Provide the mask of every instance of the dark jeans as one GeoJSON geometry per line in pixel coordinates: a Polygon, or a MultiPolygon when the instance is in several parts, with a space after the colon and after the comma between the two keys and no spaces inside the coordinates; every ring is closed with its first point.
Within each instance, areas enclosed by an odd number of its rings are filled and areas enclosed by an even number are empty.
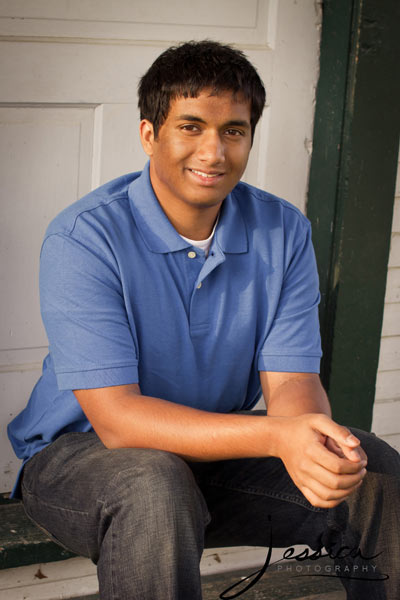
{"type": "Polygon", "coordinates": [[[398,600],[400,596],[399,578],[400,534],[399,454],[372,434],[356,431],[369,458],[368,472],[360,489],[336,508],[327,510],[312,507],[292,482],[280,460],[274,458],[230,460],[207,463],[188,463],[171,453],[148,449],[106,449],[94,433],[67,433],[31,459],[24,468],[22,487],[24,506],[29,516],[52,535],[60,543],[78,554],[89,557],[97,564],[101,600],[199,600],[201,596],[199,564],[204,545],[210,547],[244,545],[269,546],[271,538],[274,546],[284,548],[297,544],[308,544],[313,550],[324,546],[334,554],[344,546],[336,560],[336,575],[340,575],[350,600],[398,600]],[[379,554],[376,558],[364,559],[379,554]]]}

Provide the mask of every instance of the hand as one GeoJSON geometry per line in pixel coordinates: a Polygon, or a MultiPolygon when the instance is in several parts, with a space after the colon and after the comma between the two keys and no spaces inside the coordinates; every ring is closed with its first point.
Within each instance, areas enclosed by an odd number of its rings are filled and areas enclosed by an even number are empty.
{"type": "Polygon", "coordinates": [[[337,424],[325,414],[305,414],[297,417],[275,417],[281,421],[277,455],[282,459],[289,474],[296,485],[312,505],[324,508],[330,508],[336,506],[360,486],[366,471],[367,458],[361,447],[358,439],[346,428],[337,424]]]}

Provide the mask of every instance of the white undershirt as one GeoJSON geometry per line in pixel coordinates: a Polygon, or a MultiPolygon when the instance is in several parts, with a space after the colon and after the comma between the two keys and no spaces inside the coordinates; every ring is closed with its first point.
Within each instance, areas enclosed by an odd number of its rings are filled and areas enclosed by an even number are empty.
{"type": "Polygon", "coordinates": [[[207,258],[209,251],[214,235],[215,231],[218,221],[218,219],[217,219],[212,231],[210,235],[207,239],[203,240],[192,240],[181,235],[182,238],[187,242],[193,246],[204,251],[207,258]]]}

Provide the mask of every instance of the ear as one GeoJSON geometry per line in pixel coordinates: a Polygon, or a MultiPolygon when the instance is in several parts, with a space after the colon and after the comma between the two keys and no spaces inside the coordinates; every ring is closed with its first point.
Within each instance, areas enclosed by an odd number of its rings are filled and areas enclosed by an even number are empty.
{"type": "Polygon", "coordinates": [[[146,154],[150,157],[153,155],[154,135],[154,131],[152,123],[146,119],[143,119],[140,123],[139,130],[142,146],[146,154]]]}

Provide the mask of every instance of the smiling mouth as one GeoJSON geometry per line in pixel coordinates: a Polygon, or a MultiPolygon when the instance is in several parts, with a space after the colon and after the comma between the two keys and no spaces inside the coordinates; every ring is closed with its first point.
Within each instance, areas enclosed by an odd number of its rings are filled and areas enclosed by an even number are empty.
{"type": "Polygon", "coordinates": [[[189,171],[205,179],[209,179],[210,180],[215,179],[222,176],[225,173],[219,173],[221,172],[215,173],[205,173],[205,172],[194,169],[189,168],[189,171]]]}

